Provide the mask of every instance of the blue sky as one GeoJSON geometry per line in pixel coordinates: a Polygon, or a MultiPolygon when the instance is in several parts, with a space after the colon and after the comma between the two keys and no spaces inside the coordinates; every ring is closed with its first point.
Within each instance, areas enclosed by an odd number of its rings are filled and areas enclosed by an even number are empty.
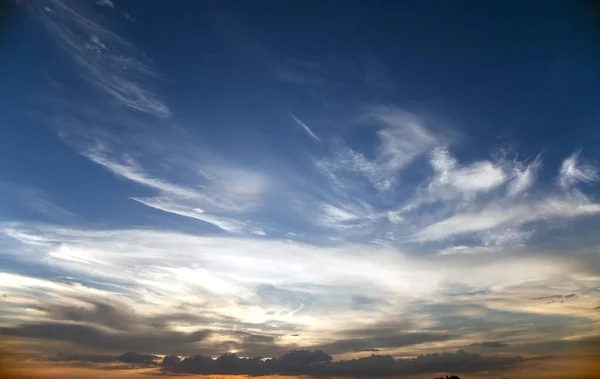
{"type": "MultiPolygon", "coordinates": [[[[600,135],[598,37],[584,9],[573,3],[508,2],[268,2],[161,2],[121,1],[77,2],[50,0],[15,6],[3,30],[0,102],[0,283],[7,306],[0,316],[6,328],[73,323],[114,336],[126,334],[148,353],[234,352],[268,355],[298,347],[323,348],[338,356],[356,356],[361,349],[377,349],[398,357],[464,348],[481,353],[541,354],[544,341],[569,350],[598,333],[600,297],[598,169],[600,135]],[[210,329],[210,337],[190,342],[189,333],[210,329]],[[269,338],[259,346],[246,337],[251,334],[269,338]],[[168,340],[173,351],[155,351],[168,340]],[[164,320],[156,334],[151,334],[157,319],[164,320]],[[131,327],[120,330],[119,317],[131,327]]],[[[57,342],[73,349],[118,350],[116,345],[39,334],[26,336],[55,348],[57,342]]]]}

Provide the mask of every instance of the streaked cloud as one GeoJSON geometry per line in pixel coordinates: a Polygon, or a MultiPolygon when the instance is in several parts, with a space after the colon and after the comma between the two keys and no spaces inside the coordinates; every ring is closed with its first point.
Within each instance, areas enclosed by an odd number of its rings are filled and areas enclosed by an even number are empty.
{"type": "Polygon", "coordinates": [[[581,163],[579,158],[580,154],[579,150],[563,161],[561,165],[558,180],[559,185],[564,188],[568,188],[579,183],[590,183],[598,180],[597,168],[590,164],[581,163]]]}
{"type": "Polygon", "coordinates": [[[290,117],[299,125],[305,130],[310,137],[318,141],[319,142],[321,142],[321,139],[316,135],[313,132],[309,127],[297,118],[294,114],[290,112],[290,117]]]}

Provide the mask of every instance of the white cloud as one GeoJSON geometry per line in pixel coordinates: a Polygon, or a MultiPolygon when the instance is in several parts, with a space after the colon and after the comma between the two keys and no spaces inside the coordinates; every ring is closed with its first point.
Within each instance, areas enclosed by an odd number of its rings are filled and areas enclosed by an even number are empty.
{"type": "Polygon", "coordinates": [[[468,166],[459,167],[455,159],[451,157],[447,149],[443,148],[438,148],[434,150],[430,163],[436,172],[436,176],[429,186],[430,192],[438,193],[441,196],[445,196],[444,192],[451,191],[457,191],[460,193],[465,193],[484,192],[489,191],[503,184],[506,178],[502,168],[495,165],[489,161],[482,161],[476,162],[468,166]]]}
{"type": "Polygon", "coordinates": [[[393,188],[394,176],[390,175],[386,169],[377,163],[366,158],[363,154],[345,146],[340,146],[335,148],[332,157],[317,160],[316,165],[319,170],[326,175],[329,180],[341,191],[351,190],[357,186],[360,186],[360,179],[358,179],[352,174],[357,174],[362,176],[375,188],[379,191],[387,191],[393,188]]]}
{"type": "Polygon", "coordinates": [[[569,157],[564,160],[561,165],[558,180],[559,185],[564,188],[568,188],[579,183],[590,183],[598,180],[598,173],[596,167],[589,164],[582,164],[579,160],[580,151],[577,151],[569,157]]]}
{"type": "Polygon", "coordinates": [[[228,232],[235,233],[241,233],[247,229],[247,223],[240,220],[217,216],[205,213],[201,208],[194,208],[195,204],[189,205],[185,205],[180,201],[164,196],[161,197],[147,198],[140,198],[132,197],[131,199],[149,207],[166,212],[177,214],[181,216],[187,217],[207,222],[216,226],[228,232]]]}
{"type": "Polygon", "coordinates": [[[533,162],[523,168],[521,164],[517,164],[513,169],[513,177],[508,187],[508,196],[515,196],[527,191],[532,187],[535,181],[535,176],[537,171],[541,164],[541,155],[538,155],[533,162]]]}
{"type": "MultiPolygon", "coordinates": [[[[112,99],[113,103],[128,109],[150,114],[162,118],[170,116],[170,110],[163,100],[153,91],[150,79],[155,79],[157,75],[151,67],[142,60],[141,55],[133,44],[94,21],[84,4],[75,2],[67,4],[60,0],[48,0],[33,7],[38,18],[48,31],[50,36],[69,54],[82,70],[83,76],[93,87],[102,91],[112,99]]],[[[105,0],[98,3],[109,7],[112,2],[105,0]]]]}
{"type": "Polygon", "coordinates": [[[368,118],[374,120],[385,127],[377,133],[380,140],[380,144],[378,148],[378,161],[391,171],[397,171],[413,161],[418,156],[442,144],[441,140],[428,130],[416,116],[398,108],[388,107],[379,107],[368,113],[368,118]]]}
{"type": "Polygon", "coordinates": [[[494,203],[477,211],[455,214],[443,220],[427,226],[412,237],[416,241],[427,241],[438,240],[459,235],[484,231],[508,224],[519,225],[530,222],[552,218],[569,218],[592,214],[600,213],[600,205],[593,203],[583,203],[569,199],[558,199],[552,197],[529,203],[504,205],[500,203],[494,203]]]}
{"type": "Polygon", "coordinates": [[[119,162],[114,159],[115,153],[108,151],[102,144],[97,144],[95,148],[82,150],[81,154],[89,159],[93,162],[102,166],[116,175],[129,180],[153,189],[185,198],[196,197],[199,193],[193,190],[164,181],[150,175],[135,161],[127,154],[122,154],[122,162],[119,162]]]}
{"type": "MultiPolygon", "coordinates": [[[[200,171],[196,171],[195,175],[185,175],[183,179],[186,183],[179,184],[159,178],[132,158],[129,154],[111,150],[97,138],[91,148],[75,138],[75,141],[65,141],[91,161],[103,167],[117,176],[157,191],[159,196],[149,197],[129,197],[141,204],[163,211],[207,222],[229,232],[236,233],[247,232],[250,223],[240,218],[240,215],[259,207],[265,195],[271,190],[272,180],[265,174],[239,168],[215,164],[200,171]]],[[[143,151],[136,156],[152,155],[152,151],[143,151]]],[[[160,163],[153,159],[152,167],[160,167],[160,163]]],[[[157,172],[164,171],[156,168],[157,172]]]]}
{"type": "MultiPolygon", "coordinates": [[[[448,301],[444,294],[444,285],[450,283],[468,288],[484,288],[494,292],[488,296],[478,297],[477,301],[493,301],[497,294],[527,283],[553,281],[559,278],[580,288],[599,285],[598,278],[584,277],[571,266],[551,259],[509,258],[502,260],[473,261],[468,267],[454,258],[470,252],[468,247],[456,246],[440,252],[441,256],[431,259],[411,258],[394,249],[362,245],[351,245],[327,248],[297,243],[263,239],[204,237],[181,233],[153,230],[87,230],[60,228],[48,225],[29,226],[14,223],[0,229],[2,234],[9,229],[15,234],[29,236],[17,240],[24,248],[2,252],[20,260],[30,259],[29,255],[51,268],[69,271],[71,278],[67,284],[56,278],[35,278],[9,273],[0,273],[0,287],[10,300],[27,298],[26,302],[33,305],[49,301],[57,303],[92,297],[119,300],[138,315],[149,316],[168,309],[184,309],[197,316],[209,315],[234,322],[226,328],[242,329],[252,323],[254,331],[261,331],[267,322],[287,323],[303,330],[296,343],[310,344],[313,339],[336,340],[336,333],[363,326],[366,315],[374,322],[390,323],[411,315],[406,314],[412,304],[428,304],[448,301]],[[374,293],[386,301],[371,304],[367,310],[349,307],[355,296],[372,297],[374,293]],[[279,297],[273,298],[272,292],[262,293],[265,286],[275,289],[279,297]],[[302,293],[307,300],[297,301],[298,293],[302,293]],[[340,322],[331,324],[332,317],[340,322]]],[[[186,322],[173,319],[168,326],[174,329],[186,327],[186,322]]],[[[537,292],[522,288],[517,296],[527,299],[537,292]]],[[[566,310],[548,307],[544,313],[562,313],[566,310]]],[[[495,303],[499,309],[508,309],[512,305],[495,303]]],[[[42,322],[44,315],[40,314],[37,320],[42,322]]],[[[526,307],[521,301],[516,307],[526,307]]],[[[473,248],[486,251],[490,248],[473,248]]]]}
{"type": "Polygon", "coordinates": [[[457,245],[453,246],[439,250],[438,253],[439,256],[460,255],[480,254],[485,253],[491,253],[493,250],[487,247],[481,246],[473,246],[457,245]]]}
{"type": "Polygon", "coordinates": [[[347,192],[362,186],[361,182],[363,178],[379,191],[384,192],[393,189],[398,178],[398,172],[421,155],[428,152],[441,144],[441,139],[433,135],[416,116],[398,108],[381,106],[372,109],[361,117],[362,122],[374,123],[380,128],[377,132],[379,142],[373,159],[367,158],[364,153],[351,148],[342,143],[338,143],[334,145],[332,156],[316,160],[316,167],[327,176],[340,191],[347,192]]]}
{"type": "Polygon", "coordinates": [[[112,1],[110,0],[97,0],[96,3],[96,4],[100,6],[104,6],[112,8],[114,8],[114,5],[112,1]]]}
{"type": "Polygon", "coordinates": [[[293,120],[305,130],[310,137],[318,141],[319,142],[321,142],[321,139],[315,134],[313,132],[308,126],[297,118],[294,114],[290,112],[290,115],[293,120]]]}

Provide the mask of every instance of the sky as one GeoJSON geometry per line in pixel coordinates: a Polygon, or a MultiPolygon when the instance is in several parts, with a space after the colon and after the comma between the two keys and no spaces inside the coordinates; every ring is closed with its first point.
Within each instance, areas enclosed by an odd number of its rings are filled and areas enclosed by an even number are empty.
{"type": "Polygon", "coordinates": [[[435,367],[438,353],[447,353],[460,369],[468,356],[483,372],[550,356],[581,358],[600,346],[600,180],[599,28],[582,2],[378,1],[204,1],[200,2],[39,0],[14,2],[3,8],[0,41],[0,336],[27,355],[53,355],[60,351],[90,354],[222,355],[277,357],[295,349],[322,350],[338,361],[384,354],[406,361],[423,355],[435,367]]]}

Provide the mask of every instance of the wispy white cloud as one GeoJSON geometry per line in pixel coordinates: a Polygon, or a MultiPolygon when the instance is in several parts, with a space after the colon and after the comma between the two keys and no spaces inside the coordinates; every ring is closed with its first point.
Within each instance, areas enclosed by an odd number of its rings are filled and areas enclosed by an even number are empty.
{"type": "Polygon", "coordinates": [[[293,120],[305,130],[310,137],[318,141],[318,142],[322,142],[320,138],[315,134],[313,132],[309,127],[297,118],[294,114],[290,112],[290,115],[293,120]]]}
{"type": "Polygon", "coordinates": [[[385,127],[377,132],[380,142],[378,149],[378,161],[392,171],[397,171],[413,161],[417,157],[442,144],[441,139],[426,128],[418,117],[401,109],[393,107],[378,107],[368,112],[367,118],[375,121],[385,127]]]}
{"type": "MultiPolygon", "coordinates": [[[[151,166],[157,174],[142,165],[131,157],[129,153],[122,153],[97,138],[91,145],[75,139],[66,142],[84,156],[117,176],[156,191],[159,196],[149,197],[130,196],[131,199],[155,209],[203,221],[210,223],[228,232],[237,233],[247,232],[252,223],[239,218],[243,213],[258,207],[265,194],[270,191],[271,180],[264,174],[224,165],[215,165],[196,172],[194,176],[186,175],[177,184],[171,180],[161,179],[159,175],[161,171],[155,161],[151,166]]],[[[142,151],[138,156],[142,154],[151,154],[151,151],[142,151]]]]}
{"type": "Polygon", "coordinates": [[[460,255],[480,254],[494,252],[491,248],[483,246],[474,246],[456,245],[439,250],[438,253],[439,256],[460,255]]]}
{"type": "Polygon", "coordinates": [[[112,8],[114,8],[114,3],[110,0],[97,0],[96,3],[96,4],[100,6],[104,6],[112,8]]]}
{"type": "Polygon", "coordinates": [[[598,180],[598,173],[596,167],[590,164],[581,163],[579,157],[581,151],[577,151],[563,161],[561,165],[558,180],[559,185],[564,188],[568,188],[579,183],[590,183],[598,180]]]}
{"type": "Polygon", "coordinates": [[[557,199],[553,197],[543,199],[530,203],[513,204],[506,206],[501,203],[494,203],[475,211],[455,214],[450,217],[427,226],[413,236],[414,241],[427,241],[438,240],[459,235],[484,231],[508,224],[519,225],[538,220],[557,218],[569,218],[600,213],[600,204],[581,202],[569,199],[557,199]]]}
{"type": "MultiPolygon", "coordinates": [[[[166,117],[170,116],[170,110],[163,100],[151,89],[152,85],[151,80],[158,77],[152,68],[143,60],[133,44],[94,21],[84,4],[74,3],[69,3],[59,0],[47,0],[35,4],[33,8],[42,24],[46,27],[49,36],[55,39],[59,44],[79,66],[82,70],[83,76],[92,86],[104,92],[116,105],[161,117],[166,117]]],[[[109,1],[101,1],[102,5],[109,6],[113,3],[109,1]]]]}
{"type": "Polygon", "coordinates": [[[449,191],[463,193],[487,192],[503,184],[507,177],[501,168],[488,161],[479,161],[467,166],[459,167],[455,159],[451,157],[447,149],[443,148],[438,148],[432,153],[431,164],[437,174],[434,179],[429,185],[430,192],[437,193],[440,197],[449,191]]]}
{"type": "Polygon", "coordinates": [[[515,196],[520,194],[528,190],[534,185],[536,173],[542,162],[541,155],[538,155],[531,163],[523,167],[523,164],[519,163],[513,168],[512,179],[508,187],[508,196],[515,196]]]}
{"type": "Polygon", "coordinates": [[[198,197],[198,192],[193,190],[164,181],[150,175],[135,161],[127,153],[121,154],[121,162],[115,160],[116,153],[108,151],[106,147],[99,143],[92,148],[81,150],[81,154],[116,175],[153,189],[185,198],[198,197]]]}

